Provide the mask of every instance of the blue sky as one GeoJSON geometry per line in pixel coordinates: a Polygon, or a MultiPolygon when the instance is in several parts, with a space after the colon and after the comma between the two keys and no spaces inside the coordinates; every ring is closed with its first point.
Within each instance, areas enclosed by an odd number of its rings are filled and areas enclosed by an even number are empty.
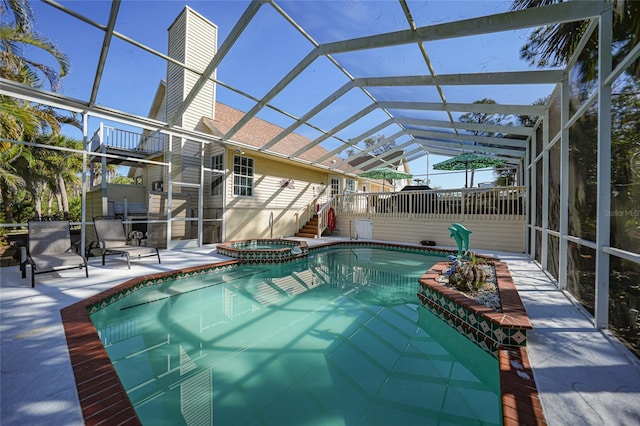
{"type": "MultiPolygon", "coordinates": [[[[271,6],[265,4],[222,63],[216,75],[219,79],[257,98],[262,97],[314,47],[288,24],[271,6]]],[[[319,43],[406,29],[406,20],[397,1],[364,1],[350,0],[328,1],[298,1],[277,2],[319,43]]],[[[246,7],[248,1],[194,1],[124,0],[121,5],[115,30],[162,53],[166,53],[167,29],[184,6],[188,5],[219,26],[219,47],[246,7]]],[[[112,42],[96,103],[146,117],[158,84],[166,72],[166,62],[115,37],[112,42]]],[[[530,68],[519,57],[519,49],[526,40],[527,31],[512,32],[425,43],[426,48],[437,74],[526,70],[530,68]]],[[[35,29],[55,42],[72,60],[71,74],[63,81],[63,93],[73,98],[89,99],[104,33],[41,2],[32,2],[36,17],[35,29]]],[[[320,58],[304,71],[286,90],[272,101],[275,106],[299,117],[343,84],[347,78],[325,58],[320,58]]],[[[356,77],[428,74],[416,46],[412,45],[397,49],[378,49],[335,55],[335,59],[356,77]]],[[[500,1],[421,1],[408,1],[417,26],[429,25],[506,11],[511,3],[500,1]]],[[[524,90],[507,86],[477,87],[448,86],[443,89],[448,102],[471,102],[487,97],[506,104],[530,104],[551,92],[553,88],[548,86],[529,86],[524,90]]],[[[327,130],[371,102],[363,93],[353,91],[313,119],[313,124],[327,130]]],[[[381,101],[394,99],[440,101],[434,87],[405,89],[371,88],[371,93],[381,101]]],[[[103,25],[107,22],[111,3],[107,1],[62,1],[60,3],[103,25]]],[[[337,134],[340,138],[349,139],[385,120],[386,114],[376,111],[337,134]]],[[[464,174],[453,175],[430,171],[431,185],[447,188],[464,186],[464,174]]],[[[228,90],[218,88],[218,100],[246,112],[254,103],[228,90]]],[[[264,109],[259,116],[286,128],[292,119],[264,109]]],[[[424,179],[427,172],[427,158],[422,158],[411,163],[411,172],[424,179]]],[[[303,126],[298,132],[310,138],[319,136],[318,131],[303,126]]],[[[492,172],[476,174],[475,183],[492,180],[492,172]]],[[[447,120],[446,113],[433,111],[425,118],[447,120]]],[[[433,164],[447,158],[431,154],[428,163],[433,164]]],[[[338,142],[326,141],[325,149],[333,149],[338,142]]],[[[382,134],[391,135],[396,128],[383,129],[382,134]]],[[[97,128],[99,122],[91,121],[90,128],[97,128]]]]}

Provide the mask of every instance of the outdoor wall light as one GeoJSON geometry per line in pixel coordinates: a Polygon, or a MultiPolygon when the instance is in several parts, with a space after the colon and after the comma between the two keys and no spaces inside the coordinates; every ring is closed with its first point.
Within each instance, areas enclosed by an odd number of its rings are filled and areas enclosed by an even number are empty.
{"type": "Polygon", "coordinates": [[[236,147],[235,152],[241,155],[244,155],[245,153],[244,151],[239,148],[237,148],[236,147]]]}

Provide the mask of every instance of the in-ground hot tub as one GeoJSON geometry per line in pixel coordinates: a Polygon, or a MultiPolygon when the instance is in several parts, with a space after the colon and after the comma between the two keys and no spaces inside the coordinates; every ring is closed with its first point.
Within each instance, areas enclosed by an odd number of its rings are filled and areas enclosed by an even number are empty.
{"type": "Polygon", "coordinates": [[[235,258],[240,260],[244,263],[263,263],[284,262],[303,257],[308,256],[308,246],[306,242],[280,239],[256,239],[252,240],[240,240],[223,243],[217,246],[217,251],[219,254],[235,258]]]}

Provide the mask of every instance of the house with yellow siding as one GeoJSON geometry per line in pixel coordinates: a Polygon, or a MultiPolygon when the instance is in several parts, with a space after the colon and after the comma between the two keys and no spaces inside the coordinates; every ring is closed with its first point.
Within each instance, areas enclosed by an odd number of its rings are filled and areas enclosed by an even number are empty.
{"type": "MultiPolygon", "coordinates": [[[[149,118],[176,124],[184,129],[206,133],[221,139],[215,143],[175,136],[161,132],[143,132],[134,150],[142,151],[138,161],[119,163],[129,166],[129,175],[137,185],[113,185],[104,180],[90,190],[87,217],[120,215],[131,222],[129,230],[140,229],[149,235],[147,243],[159,247],[170,247],[215,243],[231,240],[294,236],[334,195],[362,191],[376,191],[385,188],[381,181],[358,180],[357,174],[361,169],[338,157],[308,138],[257,117],[242,122],[246,113],[216,100],[216,84],[210,79],[199,82],[199,75],[191,70],[204,70],[212,60],[217,50],[217,27],[191,8],[185,7],[168,30],[168,55],[185,64],[184,68],[169,62],[166,79],[160,82],[150,107],[149,118]],[[236,127],[240,127],[229,141],[221,137],[236,127]],[[191,99],[186,108],[181,107],[186,99],[191,99]]],[[[102,147],[104,154],[122,154],[123,129],[105,129],[101,127],[94,136],[96,151],[102,147]]],[[[408,172],[406,160],[392,160],[387,165],[408,172]]],[[[325,229],[327,224],[314,224],[315,233],[307,236],[319,236],[325,229]]],[[[363,171],[384,163],[380,159],[363,166],[363,171]]],[[[93,161],[102,161],[104,170],[111,157],[101,156],[93,161]]],[[[401,188],[410,181],[401,180],[394,183],[401,188]]],[[[393,190],[393,185],[386,184],[386,190],[393,190]]]]}

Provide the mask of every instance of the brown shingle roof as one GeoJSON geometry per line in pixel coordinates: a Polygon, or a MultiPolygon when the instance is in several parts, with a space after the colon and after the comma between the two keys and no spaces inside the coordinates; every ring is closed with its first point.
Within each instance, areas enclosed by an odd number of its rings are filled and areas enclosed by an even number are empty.
{"type": "MultiPolygon", "coordinates": [[[[283,131],[283,128],[259,118],[254,117],[245,124],[232,138],[234,141],[258,148],[262,147],[283,131]]],[[[211,129],[214,134],[226,134],[246,113],[219,102],[216,102],[215,111],[215,118],[204,117],[203,121],[207,127],[211,129]]],[[[310,143],[310,139],[295,133],[290,133],[269,149],[270,151],[289,156],[310,143]]],[[[327,150],[318,145],[315,145],[297,157],[307,161],[313,161],[327,154],[327,150]]],[[[320,163],[326,166],[331,166],[331,160],[341,161],[340,157],[333,156],[320,163]]]]}

